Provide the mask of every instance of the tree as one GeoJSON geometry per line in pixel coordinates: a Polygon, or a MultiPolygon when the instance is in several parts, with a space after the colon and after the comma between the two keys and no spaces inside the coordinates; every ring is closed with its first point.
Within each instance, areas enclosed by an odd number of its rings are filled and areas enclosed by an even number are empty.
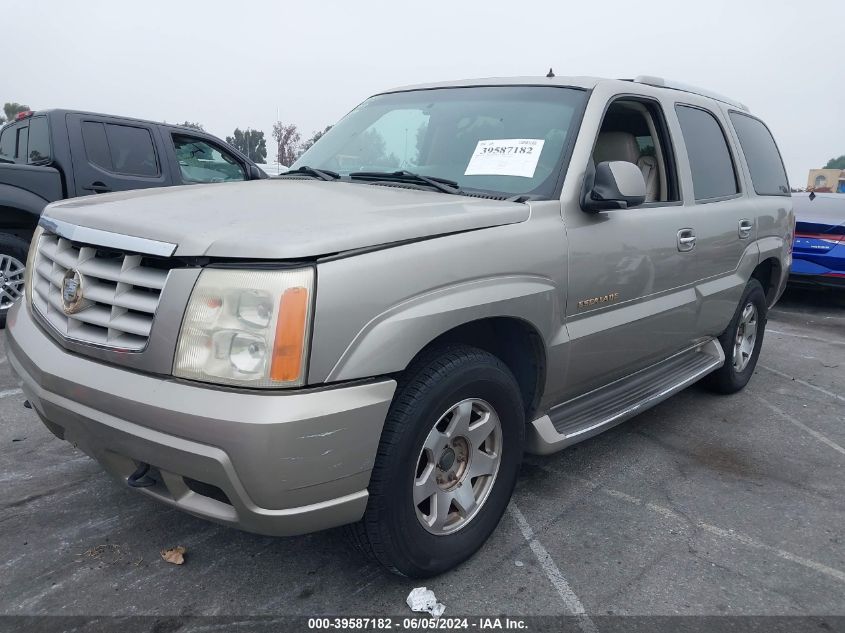
{"type": "Polygon", "coordinates": [[[352,149],[357,157],[361,165],[372,166],[372,168],[385,169],[398,168],[400,163],[399,158],[393,153],[388,154],[386,150],[386,144],[384,139],[380,133],[375,129],[369,129],[359,135],[352,149]]]}
{"type": "Polygon", "coordinates": [[[302,143],[299,149],[299,156],[309,149],[326,133],[334,126],[328,125],[325,129],[321,131],[317,131],[308,139],[302,143]]]}
{"type": "Polygon", "coordinates": [[[272,134],[278,145],[276,158],[278,163],[282,165],[289,166],[295,162],[298,156],[301,136],[295,124],[285,124],[278,120],[274,125],[272,134]]]}
{"type": "Polygon", "coordinates": [[[245,132],[237,128],[233,131],[233,136],[227,137],[225,141],[240,151],[256,163],[265,163],[267,155],[266,142],[263,131],[253,130],[247,129],[245,132]]]}
{"type": "Polygon", "coordinates": [[[845,154],[835,158],[831,158],[825,166],[824,169],[840,169],[845,170],[845,154]]]}
{"type": "Polygon", "coordinates": [[[6,102],[3,107],[3,109],[5,116],[5,120],[12,121],[18,113],[23,112],[30,110],[30,107],[27,105],[23,105],[16,102],[6,102]]]}
{"type": "Polygon", "coordinates": [[[201,123],[195,122],[186,121],[180,124],[183,127],[205,132],[204,126],[201,123]]]}

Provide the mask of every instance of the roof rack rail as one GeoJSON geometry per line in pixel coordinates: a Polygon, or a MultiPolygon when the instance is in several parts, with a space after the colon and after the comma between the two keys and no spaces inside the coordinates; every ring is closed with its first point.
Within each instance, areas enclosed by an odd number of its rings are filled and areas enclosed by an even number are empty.
{"type": "Polygon", "coordinates": [[[665,79],[661,77],[644,75],[640,75],[633,80],[634,82],[664,88],[682,91],[710,98],[743,110],[743,111],[750,112],[749,108],[740,102],[711,91],[686,84],[665,79]]]}

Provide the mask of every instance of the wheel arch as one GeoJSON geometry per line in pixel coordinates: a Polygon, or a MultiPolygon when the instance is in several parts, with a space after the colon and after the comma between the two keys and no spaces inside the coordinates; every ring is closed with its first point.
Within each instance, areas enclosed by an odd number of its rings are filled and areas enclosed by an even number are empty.
{"type": "Polygon", "coordinates": [[[781,262],[777,257],[768,257],[760,262],[755,268],[752,273],[751,278],[758,280],[763,288],[766,298],[768,307],[773,305],[777,298],[777,295],[783,274],[781,262]]]}
{"type": "MultiPolygon", "coordinates": [[[[402,373],[423,351],[434,345],[461,342],[491,351],[510,367],[523,387],[527,407],[533,407],[541,396],[545,378],[549,345],[561,328],[560,291],[551,279],[533,275],[504,275],[459,283],[418,295],[386,309],[366,323],[345,347],[325,375],[311,368],[310,381],[315,382],[334,382],[402,373]],[[518,344],[505,344],[515,338],[518,344]]],[[[320,327],[328,328],[327,321],[315,330],[316,355],[330,354],[329,348],[321,349],[320,327]]],[[[325,366],[325,357],[319,359],[321,366],[325,366]]]]}
{"type": "Polygon", "coordinates": [[[514,376],[519,386],[522,396],[527,420],[532,419],[532,414],[536,411],[542,395],[546,374],[546,351],[541,334],[532,324],[521,318],[500,316],[478,319],[455,327],[441,334],[424,346],[407,364],[411,365],[418,357],[429,353],[436,348],[464,344],[481,349],[495,356],[505,364],[514,376]]]}

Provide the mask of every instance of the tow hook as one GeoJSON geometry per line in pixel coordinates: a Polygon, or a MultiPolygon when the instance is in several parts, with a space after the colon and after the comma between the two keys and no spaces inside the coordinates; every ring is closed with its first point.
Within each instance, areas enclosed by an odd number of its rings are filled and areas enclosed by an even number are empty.
{"type": "Polygon", "coordinates": [[[136,469],[127,479],[128,486],[136,488],[150,487],[156,484],[156,480],[145,475],[150,470],[150,465],[146,463],[140,463],[136,469]]]}
{"type": "Polygon", "coordinates": [[[27,400],[25,400],[23,404],[24,408],[31,409],[32,409],[32,407],[31,403],[27,400]]]}

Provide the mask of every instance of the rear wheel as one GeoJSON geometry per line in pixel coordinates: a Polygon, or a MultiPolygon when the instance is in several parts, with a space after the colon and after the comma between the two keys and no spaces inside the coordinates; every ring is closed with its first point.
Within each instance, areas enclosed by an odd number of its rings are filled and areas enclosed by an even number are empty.
{"type": "Polygon", "coordinates": [[[0,234],[0,327],[5,326],[7,312],[13,303],[23,297],[24,291],[24,281],[25,263],[27,258],[28,244],[21,238],[7,234],[0,234]]]}
{"type": "Polygon", "coordinates": [[[710,374],[706,379],[706,384],[716,392],[728,394],[735,393],[744,388],[750,379],[756,366],[762,344],[767,315],[767,307],[765,294],[761,285],[757,279],[751,279],[748,283],[730,325],[718,339],[725,354],[725,363],[720,369],[710,374]]]}
{"type": "Polygon", "coordinates": [[[522,400],[515,378],[498,357],[469,346],[454,346],[426,355],[409,368],[396,393],[384,427],[369,489],[369,500],[364,519],[348,529],[356,545],[392,572],[413,577],[426,577],[442,573],[466,560],[483,544],[496,527],[510,499],[522,457],[525,424],[522,400]]]}

